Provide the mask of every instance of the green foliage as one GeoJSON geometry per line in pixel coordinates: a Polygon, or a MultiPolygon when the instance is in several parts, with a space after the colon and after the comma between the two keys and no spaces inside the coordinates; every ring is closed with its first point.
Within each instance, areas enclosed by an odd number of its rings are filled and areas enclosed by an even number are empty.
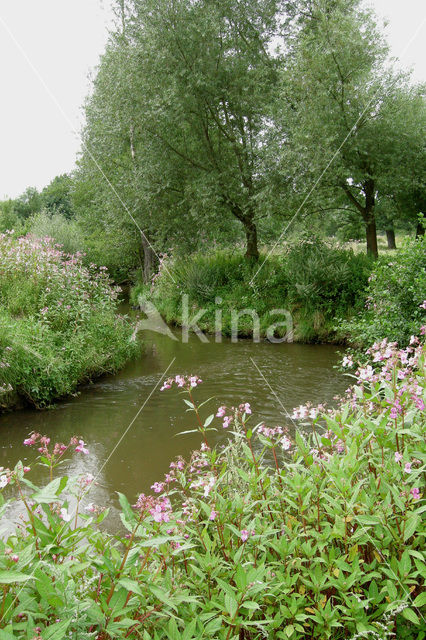
{"type": "Polygon", "coordinates": [[[62,250],[66,253],[75,253],[80,252],[84,249],[85,245],[81,229],[75,220],[70,220],[61,213],[53,213],[43,210],[30,218],[28,224],[29,233],[40,239],[45,238],[52,238],[57,244],[61,245],[62,250]]]}
{"type": "Polygon", "coordinates": [[[361,346],[365,346],[385,337],[402,345],[408,344],[411,336],[417,333],[421,325],[425,323],[426,310],[420,306],[426,298],[426,246],[425,237],[414,240],[407,240],[401,249],[391,255],[387,255],[380,259],[371,275],[367,291],[367,299],[366,308],[349,322],[342,322],[340,332],[349,335],[352,342],[361,346]]]}
{"type": "Polygon", "coordinates": [[[290,298],[294,303],[302,305],[307,309],[319,310],[330,316],[334,313],[345,312],[358,304],[372,267],[372,261],[366,256],[356,254],[351,250],[340,249],[318,240],[304,241],[293,246],[289,249],[286,267],[291,281],[291,289],[290,298]]]}
{"type": "MultiPolygon", "coordinates": [[[[86,110],[85,144],[76,180],[97,185],[97,194],[91,199],[92,217],[104,218],[106,200],[124,226],[129,222],[128,208],[141,228],[160,250],[167,250],[171,243],[197,245],[198,237],[215,238],[241,225],[250,242],[249,254],[257,256],[256,229],[260,200],[267,201],[266,174],[271,169],[262,160],[264,153],[264,125],[277,84],[278,54],[272,55],[271,43],[279,34],[279,12],[282,2],[275,0],[228,0],[218,3],[184,0],[174,3],[167,0],[131,0],[115,3],[119,20],[105,51],[86,110]]],[[[268,207],[263,205],[261,213],[264,217],[268,207]]]]}
{"type": "Polygon", "coordinates": [[[63,174],[54,178],[49,185],[48,185],[41,191],[42,207],[52,214],[56,213],[68,219],[74,216],[74,211],[72,197],[72,192],[73,180],[69,174],[63,174]]]}
{"type": "Polygon", "coordinates": [[[281,70],[281,100],[276,107],[276,130],[271,126],[271,163],[279,154],[284,175],[291,175],[296,197],[302,200],[308,184],[316,186],[308,201],[314,209],[348,209],[349,217],[357,216],[367,236],[367,250],[376,254],[376,232],[375,227],[376,201],[391,198],[395,219],[414,217],[418,212],[412,210],[422,202],[426,182],[425,161],[426,106],[424,86],[409,86],[406,75],[390,69],[386,59],[388,48],[378,29],[374,13],[356,0],[316,0],[296,3],[300,27],[290,40],[287,64],[281,70]],[[282,130],[284,138],[276,134],[282,130]]]}
{"type": "MultiPolygon", "coordinates": [[[[332,411],[300,406],[295,414],[312,417],[290,436],[284,428],[254,424],[249,403],[218,409],[230,436],[225,448],[209,449],[209,431],[221,426],[213,414],[205,418],[193,398],[199,378],[178,376],[164,384],[165,390],[175,384],[186,394],[185,401],[204,442],[186,463],[181,457],[172,463],[164,481],[154,484],[155,495],[140,495],[132,508],[126,496],[119,493],[122,528],[113,536],[101,524],[108,512],[88,502],[94,476],[52,477],[61,456],[78,444],[75,437],[65,446],[34,433],[24,442],[41,450],[40,461],[51,468],[52,481],[40,490],[30,482],[30,470],[20,463],[0,474],[0,509],[7,509],[2,493],[22,501],[25,515],[16,528],[0,541],[0,587],[3,591],[0,621],[3,638],[63,638],[68,633],[83,640],[95,637],[110,640],[117,638],[169,640],[260,640],[265,637],[275,640],[340,640],[356,637],[396,638],[424,640],[421,611],[424,607],[425,547],[425,419],[421,404],[425,398],[424,349],[418,345],[407,370],[402,352],[394,351],[386,356],[386,366],[366,376],[360,369],[348,399],[332,411]]],[[[90,455],[81,439],[75,450],[90,455]]]]}
{"type": "Polygon", "coordinates": [[[112,287],[104,269],[99,270],[93,265],[84,267],[79,256],[68,255],[60,251],[48,240],[37,240],[31,237],[17,238],[12,234],[0,235],[0,388],[9,397],[12,392],[39,407],[47,405],[57,398],[75,391],[79,383],[105,373],[117,370],[138,348],[130,339],[132,330],[126,319],[116,314],[118,289],[112,287]]]}
{"type": "MultiPolygon", "coordinates": [[[[132,292],[132,303],[137,304],[139,295],[150,298],[167,321],[178,324],[182,323],[182,294],[188,294],[191,313],[203,308],[205,312],[197,324],[203,330],[214,333],[215,329],[215,313],[218,308],[222,308],[223,335],[231,335],[232,310],[253,309],[259,315],[261,336],[265,336],[267,330],[277,319],[270,313],[275,309],[286,309],[294,315],[295,330],[293,335],[297,340],[312,341],[333,338],[333,319],[337,311],[345,315],[359,304],[370,272],[370,260],[365,256],[331,246],[319,240],[302,242],[287,249],[282,254],[268,256],[265,262],[263,256],[258,264],[251,264],[241,256],[222,251],[206,254],[200,254],[167,260],[162,264],[150,290],[145,286],[136,286],[132,292]]],[[[238,334],[249,337],[253,331],[253,321],[250,315],[240,317],[238,334]]],[[[277,337],[285,335],[286,331],[285,327],[278,329],[277,337]]]]}

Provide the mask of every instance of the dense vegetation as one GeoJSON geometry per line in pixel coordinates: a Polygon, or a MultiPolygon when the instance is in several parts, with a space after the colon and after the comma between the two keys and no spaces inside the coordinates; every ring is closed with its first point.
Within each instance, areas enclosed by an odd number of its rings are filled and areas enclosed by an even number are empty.
{"type": "Polygon", "coordinates": [[[371,270],[371,261],[366,256],[318,241],[300,241],[279,254],[270,256],[259,264],[248,262],[243,256],[225,251],[195,254],[189,258],[178,257],[174,259],[164,258],[151,286],[141,284],[132,290],[132,302],[142,305],[146,299],[152,301],[168,322],[183,325],[183,294],[187,294],[191,317],[202,310],[202,314],[196,325],[203,331],[214,333],[216,329],[216,312],[221,309],[219,329],[227,336],[232,336],[233,314],[248,310],[246,314],[241,314],[238,320],[238,336],[252,336],[254,327],[252,311],[259,317],[260,338],[267,337],[268,328],[278,322],[284,322],[283,317],[278,317],[278,310],[288,310],[293,320],[293,328],[288,325],[277,326],[270,334],[276,337],[285,336],[291,329],[293,339],[299,341],[332,341],[336,335],[334,323],[336,315],[348,316],[354,309],[363,305],[363,295],[371,270]]]}
{"type": "Polygon", "coordinates": [[[18,528],[0,544],[0,583],[3,593],[0,617],[3,638],[57,639],[67,637],[108,639],[112,638],[245,640],[284,639],[402,638],[421,640],[425,637],[422,611],[426,602],[423,586],[425,573],[424,476],[426,459],[424,402],[426,398],[424,348],[415,337],[408,349],[400,350],[386,340],[369,349],[370,363],[355,370],[355,382],[335,410],[307,405],[294,409],[292,430],[255,422],[249,402],[235,407],[220,407],[205,419],[194,398],[199,378],[178,376],[163,383],[164,393],[174,385],[184,393],[203,443],[187,462],[180,458],[172,462],[164,479],[153,484],[153,495],[140,494],[133,505],[120,493],[122,532],[112,537],[100,525],[109,512],[90,502],[90,489],[97,480],[91,474],[73,478],[53,476],[66,451],[90,454],[83,440],[74,438],[66,445],[32,433],[24,443],[39,448],[39,461],[50,468],[51,482],[41,489],[31,483],[31,470],[19,462],[14,469],[3,469],[0,478],[1,514],[6,513],[14,497],[21,501],[25,514],[18,528]],[[210,449],[209,432],[216,425],[230,435],[225,448],[210,449]]]}
{"type": "Polygon", "coordinates": [[[80,256],[63,253],[48,239],[40,240],[27,236],[18,238],[12,233],[0,234],[0,365],[1,369],[0,408],[24,400],[37,407],[46,406],[59,397],[74,392],[78,384],[100,374],[117,370],[137,349],[136,344],[130,340],[132,330],[126,319],[116,314],[118,289],[113,287],[103,267],[83,266],[80,256]]]}
{"type": "Polygon", "coordinates": [[[355,317],[351,321],[340,323],[340,332],[346,335],[352,343],[364,347],[372,342],[386,338],[407,345],[412,335],[416,333],[426,316],[425,294],[426,290],[426,249],[424,237],[415,241],[407,242],[396,254],[378,261],[369,279],[369,283],[366,293],[366,301],[365,308],[355,317]]]}
{"type": "Polygon", "coordinates": [[[25,403],[43,409],[62,396],[75,393],[80,383],[118,369],[139,350],[128,319],[118,314],[118,284],[132,285],[131,302],[154,305],[167,322],[182,325],[194,316],[201,331],[251,337],[258,317],[259,338],[349,342],[357,350],[343,359],[355,381],[334,409],[305,405],[294,410],[291,428],[256,423],[247,397],[236,407],[222,406],[206,417],[194,397],[200,378],[178,376],[163,383],[164,392],[177,385],[203,442],[188,460],[173,460],[164,479],[153,484],[153,495],[120,496],[122,529],[112,535],[103,523],[109,512],[87,500],[96,480],[90,473],[72,479],[55,474],[66,453],[90,455],[81,435],[64,444],[58,437],[30,433],[24,444],[39,450],[38,463],[49,469],[49,483],[39,488],[32,483],[30,467],[0,468],[0,515],[4,523],[12,512],[22,517],[0,536],[0,639],[62,640],[65,636],[83,639],[208,640],[405,638],[423,640],[425,596],[425,376],[426,254],[424,214],[426,209],[426,90],[393,68],[373,13],[356,0],[115,0],[116,20],[86,103],[82,148],[74,174],[58,176],[41,191],[29,187],[20,197],[0,202],[0,410],[25,403]],[[223,427],[230,436],[223,446],[210,448],[209,430],[223,427]],[[377,254],[384,232],[388,251],[377,254]]]}
{"type": "Polygon", "coordinates": [[[40,192],[30,188],[19,198],[0,203],[0,231],[11,229],[51,236],[68,250],[86,252],[88,262],[106,265],[115,281],[133,280],[137,271],[149,283],[159,253],[172,250],[183,255],[216,245],[227,248],[236,246],[254,261],[263,247],[293,242],[301,231],[347,240],[365,238],[369,254],[378,256],[377,231],[386,232],[390,248],[395,246],[395,231],[420,235],[425,231],[416,216],[425,209],[425,159],[426,115],[424,86],[410,84],[408,75],[395,71],[387,60],[388,50],[373,15],[357,0],[225,0],[215,3],[187,0],[116,0],[117,23],[101,61],[85,106],[86,121],[77,169],[72,176],[59,176],[40,192]]]}

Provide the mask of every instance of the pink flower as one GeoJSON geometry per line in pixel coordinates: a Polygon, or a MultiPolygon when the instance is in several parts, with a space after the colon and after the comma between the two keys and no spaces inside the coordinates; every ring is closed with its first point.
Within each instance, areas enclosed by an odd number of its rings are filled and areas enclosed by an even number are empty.
{"type": "Polygon", "coordinates": [[[393,405],[390,412],[390,419],[396,419],[398,415],[398,405],[393,405]]]}
{"type": "Polygon", "coordinates": [[[416,407],[421,411],[423,411],[425,410],[425,406],[424,402],[422,398],[416,398],[415,403],[416,403],[416,407]]]}
{"type": "Polygon", "coordinates": [[[394,456],[395,460],[396,463],[400,462],[402,460],[403,456],[397,451],[396,451],[394,456]]]}
{"type": "Polygon", "coordinates": [[[243,529],[240,534],[242,542],[246,542],[250,535],[248,530],[244,529],[243,529]]]}
{"type": "Polygon", "coordinates": [[[232,417],[230,416],[228,416],[224,418],[223,423],[223,428],[227,429],[232,420],[232,417]]]}
{"type": "Polygon", "coordinates": [[[426,301],[425,299],[421,305],[420,306],[419,304],[420,308],[426,309],[426,301]]]}
{"type": "Polygon", "coordinates": [[[411,473],[412,469],[411,467],[411,463],[407,462],[404,467],[404,471],[407,473],[411,473]]]}
{"type": "Polygon", "coordinates": [[[167,389],[170,389],[172,385],[167,381],[166,381],[160,389],[160,391],[163,391],[167,389]]]}
{"type": "Polygon", "coordinates": [[[16,554],[15,554],[11,556],[12,561],[16,563],[18,562],[19,558],[20,557],[16,554]]]}
{"type": "Polygon", "coordinates": [[[85,454],[89,454],[89,452],[87,448],[86,449],[84,440],[81,440],[80,438],[78,446],[75,449],[76,452],[80,452],[85,454]]]}
{"type": "Polygon", "coordinates": [[[175,381],[178,387],[183,387],[185,383],[185,380],[183,376],[179,375],[178,374],[175,378],[175,381]]]}
{"type": "Polygon", "coordinates": [[[26,466],[24,467],[23,468],[24,473],[28,473],[31,469],[32,468],[26,466]]]}
{"type": "Polygon", "coordinates": [[[198,384],[202,383],[202,380],[197,376],[190,376],[189,379],[189,383],[191,387],[192,388],[196,387],[198,384]]]}
{"type": "Polygon", "coordinates": [[[163,483],[155,482],[154,483],[151,487],[151,489],[153,489],[155,493],[160,493],[163,491],[164,487],[163,483]]]}
{"type": "Polygon", "coordinates": [[[209,519],[213,522],[218,515],[218,511],[217,513],[215,510],[212,510],[210,514],[209,519]]]}
{"type": "Polygon", "coordinates": [[[284,436],[281,440],[281,445],[284,450],[289,450],[291,446],[291,442],[287,436],[284,436]]]}
{"type": "Polygon", "coordinates": [[[226,408],[225,406],[220,406],[222,407],[219,407],[217,412],[216,417],[223,417],[225,416],[226,408]]]}
{"type": "Polygon", "coordinates": [[[35,442],[32,438],[33,437],[28,437],[30,438],[26,438],[23,442],[23,444],[27,446],[30,446],[36,443],[35,442]]]}
{"type": "Polygon", "coordinates": [[[352,357],[350,355],[348,356],[344,356],[343,360],[342,361],[342,367],[346,368],[347,367],[352,367],[353,365],[352,357]]]}
{"type": "Polygon", "coordinates": [[[416,500],[420,499],[420,493],[418,488],[414,487],[415,488],[412,488],[410,492],[412,495],[414,500],[416,500]]]}

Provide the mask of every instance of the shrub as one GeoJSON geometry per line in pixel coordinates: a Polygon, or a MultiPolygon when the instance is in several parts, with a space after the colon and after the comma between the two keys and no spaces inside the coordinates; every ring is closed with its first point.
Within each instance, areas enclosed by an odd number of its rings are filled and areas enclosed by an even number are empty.
{"type": "MultiPolygon", "coordinates": [[[[137,286],[132,293],[132,301],[136,305],[139,295],[151,298],[167,321],[181,324],[182,318],[181,294],[187,294],[193,311],[203,308],[205,312],[198,323],[200,329],[211,333],[215,331],[216,296],[221,299],[223,334],[231,335],[231,312],[249,308],[258,313],[262,337],[277,318],[270,312],[274,309],[286,309],[294,314],[295,338],[302,341],[312,341],[334,338],[333,319],[336,313],[348,314],[360,302],[370,271],[370,262],[367,257],[346,250],[330,247],[323,242],[316,240],[295,245],[282,255],[270,255],[253,264],[242,256],[223,251],[205,255],[197,254],[184,258],[180,257],[173,259],[166,257],[162,260],[158,274],[154,278],[153,287],[137,286]]],[[[251,316],[243,316],[239,324],[239,335],[252,336],[253,324],[251,316]]],[[[280,327],[277,337],[285,335],[287,327],[280,327]]]]}
{"type": "Polygon", "coordinates": [[[403,345],[409,344],[410,336],[416,333],[426,314],[424,303],[426,296],[426,246],[425,237],[416,240],[406,241],[402,248],[393,254],[379,259],[369,281],[366,307],[355,317],[351,321],[341,323],[340,329],[341,333],[349,336],[351,341],[356,345],[365,346],[375,341],[379,341],[386,337],[403,345]]]}
{"type": "Polygon", "coordinates": [[[204,420],[194,398],[200,378],[178,376],[163,383],[163,391],[175,385],[184,393],[202,440],[201,450],[194,452],[188,463],[178,457],[163,480],[152,485],[153,495],[140,495],[132,508],[125,496],[119,493],[123,531],[114,537],[99,527],[107,512],[86,501],[94,476],[53,478],[53,472],[67,450],[89,453],[83,440],[75,438],[65,445],[33,433],[24,444],[40,448],[40,462],[50,468],[52,481],[40,490],[28,480],[29,469],[18,463],[14,470],[2,470],[0,487],[22,499],[27,516],[0,546],[0,584],[4,585],[0,618],[6,638],[60,638],[74,635],[80,639],[141,638],[145,640],[215,639],[224,640],[296,639],[391,638],[396,630],[418,640],[425,637],[420,610],[426,600],[423,585],[425,572],[424,475],[426,458],[424,404],[425,394],[424,351],[418,344],[401,351],[385,343],[373,347],[375,365],[358,367],[355,384],[335,410],[309,406],[297,407],[292,416],[309,427],[310,433],[252,423],[250,403],[244,402],[237,407],[219,407],[215,414],[230,437],[226,447],[210,450],[208,438],[216,417],[213,413],[204,420]]]}
{"type": "Polygon", "coordinates": [[[362,298],[362,294],[371,272],[372,262],[367,256],[331,246],[320,240],[304,241],[290,248],[288,255],[286,266],[292,285],[290,297],[293,302],[306,308],[320,310],[329,315],[347,311],[347,309],[356,306],[362,298]]]}
{"type": "Polygon", "coordinates": [[[132,330],[126,319],[116,315],[118,288],[112,287],[105,270],[94,265],[83,267],[80,256],[65,254],[48,239],[38,240],[30,236],[19,238],[10,233],[0,236],[0,387],[14,391],[37,407],[46,406],[58,397],[74,392],[78,384],[102,373],[115,371],[136,351],[137,345],[129,340],[132,330]]]}
{"type": "Polygon", "coordinates": [[[29,232],[34,236],[41,239],[49,237],[56,243],[61,245],[61,249],[66,253],[76,253],[83,250],[85,245],[80,228],[75,220],[66,218],[62,213],[49,213],[45,211],[41,211],[30,218],[29,223],[29,232]]]}

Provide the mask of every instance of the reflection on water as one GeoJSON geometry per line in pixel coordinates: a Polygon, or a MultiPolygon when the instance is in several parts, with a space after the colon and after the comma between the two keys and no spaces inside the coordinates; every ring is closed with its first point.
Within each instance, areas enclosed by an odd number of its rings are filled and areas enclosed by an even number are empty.
{"type": "MultiPolygon", "coordinates": [[[[62,473],[71,474],[90,472],[98,476],[98,486],[93,489],[87,501],[106,506],[117,506],[116,491],[124,492],[131,501],[142,491],[147,492],[154,481],[161,479],[175,455],[186,456],[202,442],[197,434],[177,436],[179,432],[194,427],[194,415],[186,412],[182,397],[175,389],[162,392],[153,389],[175,357],[167,375],[196,373],[205,381],[195,392],[200,401],[213,398],[203,411],[213,413],[220,404],[235,405],[247,400],[252,404],[254,425],[261,420],[270,425],[291,424],[280,403],[290,411],[294,406],[309,400],[315,403],[331,401],[334,395],[341,394],[348,385],[348,380],[333,368],[339,360],[335,346],[316,345],[253,343],[249,341],[215,343],[212,337],[207,345],[192,335],[187,345],[157,334],[146,333],[144,337],[146,349],[141,358],[131,363],[117,375],[104,378],[82,388],[78,396],[59,403],[55,409],[42,412],[27,410],[0,417],[0,466],[13,466],[19,458],[31,467],[34,453],[21,443],[32,430],[51,436],[52,441],[67,441],[73,434],[83,436],[91,455],[75,454],[62,468],[62,473]],[[253,365],[252,358],[278,397],[279,402],[253,365]],[[140,414],[134,419],[143,404],[140,414]]],[[[30,477],[36,484],[46,477],[45,470],[33,466],[30,477]]],[[[219,431],[211,437],[213,443],[227,436],[217,419],[219,431]]]]}

